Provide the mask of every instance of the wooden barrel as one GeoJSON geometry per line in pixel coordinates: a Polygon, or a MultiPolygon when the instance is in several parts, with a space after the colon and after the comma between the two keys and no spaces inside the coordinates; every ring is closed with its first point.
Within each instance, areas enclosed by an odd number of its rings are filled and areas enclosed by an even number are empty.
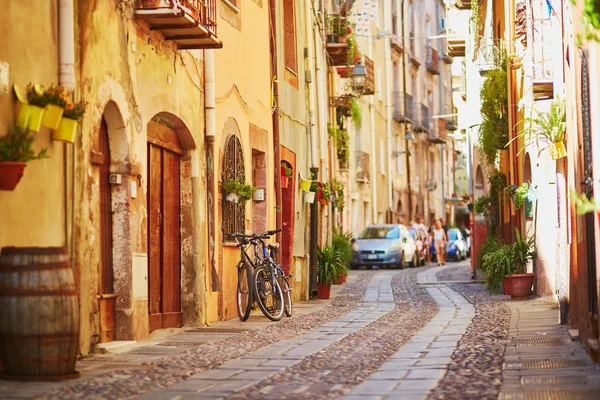
{"type": "Polygon", "coordinates": [[[26,248],[4,247],[0,253],[0,356],[4,368],[3,375],[9,379],[32,380],[57,380],[74,378],[79,375],[75,370],[79,328],[78,292],[76,288],[66,249],[54,247],[46,248],[26,248]]]}

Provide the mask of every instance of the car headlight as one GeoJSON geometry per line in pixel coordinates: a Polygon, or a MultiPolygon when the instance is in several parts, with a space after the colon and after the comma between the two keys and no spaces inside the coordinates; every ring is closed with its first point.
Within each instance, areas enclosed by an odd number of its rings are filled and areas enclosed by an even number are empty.
{"type": "Polygon", "coordinates": [[[453,243],[448,247],[451,249],[456,249],[456,247],[457,247],[455,243],[453,243]]]}
{"type": "Polygon", "coordinates": [[[354,243],[352,246],[352,250],[357,251],[359,250],[359,248],[358,244],[354,243]]]}

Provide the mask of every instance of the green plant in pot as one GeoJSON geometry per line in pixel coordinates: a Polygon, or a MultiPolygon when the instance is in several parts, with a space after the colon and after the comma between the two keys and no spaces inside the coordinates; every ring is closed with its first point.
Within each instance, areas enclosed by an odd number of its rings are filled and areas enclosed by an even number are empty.
{"type": "Polygon", "coordinates": [[[515,209],[516,210],[520,210],[525,203],[530,189],[528,183],[524,183],[519,186],[515,185],[506,186],[505,190],[506,194],[512,199],[515,209]]]}
{"type": "Polygon", "coordinates": [[[331,201],[332,195],[334,193],[331,186],[330,182],[326,182],[321,185],[321,196],[320,200],[321,204],[326,205],[331,201]]]}
{"type": "Polygon", "coordinates": [[[351,232],[342,232],[335,228],[334,227],[332,237],[332,245],[336,250],[340,252],[341,259],[342,265],[339,270],[338,277],[335,283],[345,283],[348,270],[348,266],[352,258],[352,243],[351,241],[353,236],[351,232]]]}
{"type": "Polygon", "coordinates": [[[293,172],[292,168],[289,167],[286,162],[281,162],[281,185],[283,188],[287,188],[289,186],[289,182],[293,172]]]}
{"type": "Polygon", "coordinates": [[[564,145],[564,141],[566,128],[566,101],[558,97],[551,103],[549,112],[537,112],[535,117],[525,118],[522,122],[527,123],[530,127],[521,131],[515,138],[522,137],[525,139],[525,145],[535,139],[542,138],[550,143],[549,146],[551,157],[556,160],[566,156],[566,150],[564,145]]]}
{"type": "Polygon", "coordinates": [[[330,185],[331,188],[335,197],[335,207],[339,209],[340,211],[344,209],[345,205],[345,195],[344,191],[345,187],[343,182],[335,178],[331,180],[330,185]]]}
{"type": "Polygon", "coordinates": [[[47,157],[45,148],[36,153],[33,149],[33,143],[36,137],[25,128],[15,125],[8,133],[0,138],[0,190],[13,191],[23,175],[27,162],[47,157]]]}
{"type": "Polygon", "coordinates": [[[344,267],[343,262],[343,256],[341,252],[332,245],[330,246],[318,247],[317,252],[317,277],[318,281],[317,285],[318,295],[319,298],[330,298],[330,289],[333,281],[338,278],[339,272],[344,267]]]}
{"type": "Polygon", "coordinates": [[[255,188],[245,182],[242,178],[237,178],[223,184],[223,189],[227,194],[226,199],[231,202],[245,204],[248,200],[252,199],[253,193],[257,190],[255,188]]]}
{"type": "Polygon", "coordinates": [[[84,115],[86,110],[87,102],[82,100],[74,104],[69,102],[65,107],[62,117],[58,126],[53,132],[52,136],[53,140],[57,140],[72,143],[74,142],[78,124],[84,115]]]}

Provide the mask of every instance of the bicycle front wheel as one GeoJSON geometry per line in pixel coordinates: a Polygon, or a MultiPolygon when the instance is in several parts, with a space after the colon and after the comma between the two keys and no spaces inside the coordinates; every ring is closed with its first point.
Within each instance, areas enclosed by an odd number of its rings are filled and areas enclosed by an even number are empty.
{"type": "Polygon", "coordinates": [[[264,266],[259,266],[254,273],[254,280],[256,300],[261,310],[266,317],[273,321],[278,321],[282,319],[284,312],[284,299],[282,290],[277,280],[272,277],[272,273],[264,266]]]}
{"type": "Polygon", "coordinates": [[[284,276],[281,280],[281,284],[283,293],[284,301],[284,310],[285,314],[288,318],[292,316],[292,310],[291,287],[289,283],[289,280],[285,277],[284,276]]]}
{"type": "Polygon", "coordinates": [[[243,261],[238,267],[237,299],[237,305],[238,315],[241,321],[246,321],[249,317],[253,303],[253,299],[252,282],[253,276],[251,268],[249,264],[243,261]]]}

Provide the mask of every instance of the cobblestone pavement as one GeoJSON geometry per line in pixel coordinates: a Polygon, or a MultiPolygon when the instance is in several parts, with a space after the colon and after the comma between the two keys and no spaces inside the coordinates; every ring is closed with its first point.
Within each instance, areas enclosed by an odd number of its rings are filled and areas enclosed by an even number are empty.
{"type": "MultiPolygon", "coordinates": [[[[505,347],[507,341],[510,317],[510,310],[506,307],[503,297],[490,296],[486,288],[480,284],[451,285],[449,286],[474,305],[475,309],[475,314],[470,325],[460,340],[451,358],[446,375],[441,379],[437,387],[430,392],[428,398],[433,399],[496,399],[500,390],[502,367],[505,347]]],[[[471,270],[461,266],[449,268],[437,274],[438,279],[443,281],[458,280],[467,280],[471,270]]]]}
{"type": "Polygon", "coordinates": [[[0,399],[123,399],[161,389],[183,381],[187,377],[218,366],[230,360],[239,358],[270,344],[294,337],[339,316],[349,313],[361,303],[365,289],[374,271],[353,271],[346,285],[333,289],[336,296],[327,306],[316,307],[317,312],[303,313],[299,312],[305,307],[312,309],[311,304],[320,302],[300,303],[293,317],[274,323],[261,316],[251,317],[256,323],[243,323],[236,320],[213,324],[217,326],[253,327],[245,332],[238,328],[237,333],[222,333],[208,329],[186,329],[181,333],[167,338],[157,345],[143,345],[125,353],[101,355],[87,358],[78,362],[77,368],[82,374],[81,378],[74,381],[52,382],[17,382],[0,380],[0,399]],[[216,335],[218,339],[212,339],[216,335]]]}

